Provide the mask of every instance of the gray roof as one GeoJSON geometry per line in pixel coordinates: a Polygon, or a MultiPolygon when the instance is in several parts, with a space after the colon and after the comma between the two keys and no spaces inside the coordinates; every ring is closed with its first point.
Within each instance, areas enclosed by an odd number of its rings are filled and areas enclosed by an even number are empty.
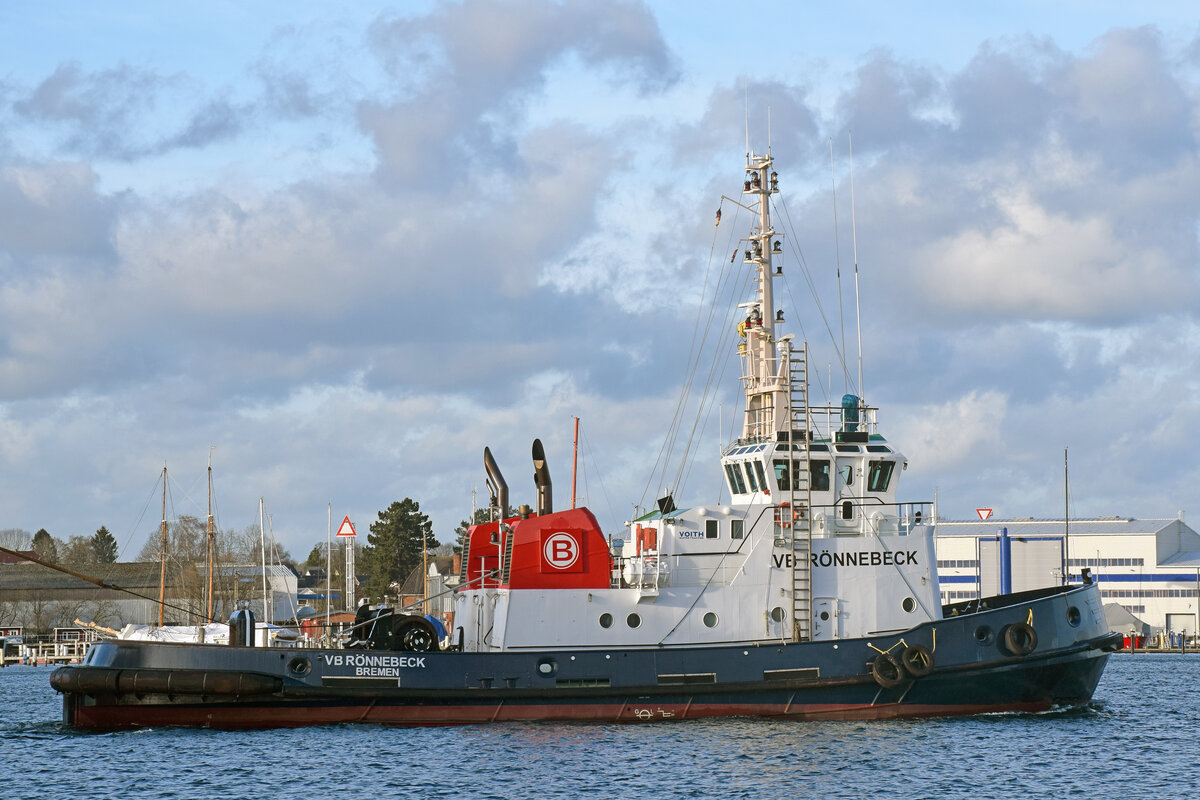
{"type": "Polygon", "coordinates": [[[1173,566],[1200,567],[1200,552],[1195,551],[1177,552],[1159,562],[1159,566],[1173,566]]]}
{"type": "MultiPolygon", "coordinates": [[[[986,521],[972,520],[939,520],[937,526],[937,536],[993,536],[1003,528],[1007,528],[1010,536],[1045,536],[1060,535],[1065,531],[1064,519],[1034,519],[1030,518],[1000,519],[993,518],[986,521]]],[[[1071,534],[1087,535],[1108,534],[1118,535],[1139,534],[1154,534],[1179,521],[1177,518],[1159,519],[1139,519],[1113,516],[1087,519],[1070,519],[1069,530],[1071,534]]]]}
{"type": "MultiPolygon", "coordinates": [[[[35,563],[27,563],[0,566],[0,589],[13,590],[31,590],[76,589],[95,585],[84,580],[35,563]]],[[[160,583],[160,564],[156,562],[136,562],[132,563],[87,564],[73,570],[127,589],[142,590],[150,588],[157,590],[160,583]]],[[[172,585],[175,581],[179,569],[167,564],[167,584],[172,585]]]]}
{"type": "Polygon", "coordinates": [[[1151,631],[1151,626],[1130,612],[1123,606],[1117,603],[1108,603],[1103,606],[1104,615],[1110,630],[1124,633],[1128,633],[1131,629],[1143,635],[1149,635],[1151,631]]]}
{"type": "MultiPolygon", "coordinates": [[[[261,576],[264,572],[261,564],[238,565],[234,564],[217,564],[214,571],[216,575],[235,576],[261,576]]],[[[269,564],[266,568],[266,576],[271,577],[296,577],[296,573],[285,565],[277,565],[269,564]]],[[[197,569],[202,574],[206,572],[206,565],[198,565],[197,569]]]]}

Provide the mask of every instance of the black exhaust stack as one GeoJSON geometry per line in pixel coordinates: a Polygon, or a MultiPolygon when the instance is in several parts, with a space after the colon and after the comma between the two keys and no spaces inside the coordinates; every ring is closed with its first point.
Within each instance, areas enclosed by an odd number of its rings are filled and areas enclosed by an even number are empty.
{"type": "Polygon", "coordinates": [[[534,480],[537,491],[537,498],[536,503],[538,516],[546,515],[553,512],[551,479],[547,465],[543,446],[540,439],[535,439],[532,448],[532,456],[535,470],[534,480]]]}
{"type": "Polygon", "coordinates": [[[485,446],[484,453],[485,470],[487,474],[487,484],[491,497],[491,505],[498,508],[499,519],[503,519],[507,513],[509,496],[508,487],[488,447],[485,446]]]}

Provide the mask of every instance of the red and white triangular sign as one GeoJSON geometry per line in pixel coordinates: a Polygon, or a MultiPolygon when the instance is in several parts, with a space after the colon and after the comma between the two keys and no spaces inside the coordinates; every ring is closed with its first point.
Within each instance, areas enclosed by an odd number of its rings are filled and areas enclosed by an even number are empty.
{"type": "Polygon", "coordinates": [[[991,516],[993,509],[989,508],[977,508],[976,510],[979,517],[982,521],[985,521],[991,516]]]}
{"type": "Polygon", "coordinates": [[[345,516],[337,532],[336,536],[355,536],[356,532],[354,527],[348,516],[345,516]]]}

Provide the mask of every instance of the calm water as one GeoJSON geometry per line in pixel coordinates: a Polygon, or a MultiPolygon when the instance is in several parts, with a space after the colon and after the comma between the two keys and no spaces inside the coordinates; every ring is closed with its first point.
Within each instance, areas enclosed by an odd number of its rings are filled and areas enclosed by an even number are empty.
{"type": "Polygon", "coordinates": [[[5,768],[2,798],[264,798],[557,798],[601,796],[615,798],[861,798],[967,798],[1088,797],[1179,798],[1192,794],[1200,757],[1200,655],[1113,655],[1092,706],[1078,711],[937,720],[859,723],[744,720],[702,721],[649,725],[525,724],[429,729],[346,726],[251,732],[158,729],[108,734],[75,733],[61,726],[58,695],[48,688],[49,668],[11,667],[0,671],[0,762],[5,768]]]}

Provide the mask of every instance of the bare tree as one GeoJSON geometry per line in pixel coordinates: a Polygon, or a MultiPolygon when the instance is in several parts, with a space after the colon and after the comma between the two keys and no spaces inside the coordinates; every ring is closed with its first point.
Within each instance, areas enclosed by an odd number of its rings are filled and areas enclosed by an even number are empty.
{"type": "Polygon", "coordinates": [[[10,549],[17,550],[31,550],[32,534],[21,529],[14,528],[0,530],[0,546],[10,549]]]}
{"type": "Polygon", "coordinates": [[[59,562],[65,565],[74,566],[86,565],[96,562],[96,556],[90,537],[80,536],[71,536],[59,549],[59,562]]]}

